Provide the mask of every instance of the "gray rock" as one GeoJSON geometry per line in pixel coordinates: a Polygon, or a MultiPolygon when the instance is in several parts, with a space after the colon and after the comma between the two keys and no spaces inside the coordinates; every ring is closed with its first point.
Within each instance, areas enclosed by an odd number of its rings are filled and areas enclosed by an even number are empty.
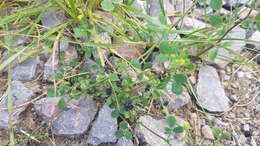
{"type": "Polygon", "coordinates": [[[133,146],[133,142],[132,141],[125,138],[120,138],[115,146],[133,146]]]}
{"type": "Polygon", "coordinates": [[[156,59],[157,54],[159,54],[157,52],[153,52],[151,56],[152,64],[152,70],[156,72],[160,73],[164,72],[165,68],[164,69],[164,64],[156,59]]]}
{"type": "Polygon", "coordinates": [[[229,99],[227,98],[225,94],[224,89],[221,84],[216,69],[210,66],[205,66],[199,69],[199,77],[197,86],[198,102],[201,107],[211,112],[223,112],[228,110],[229,108],[229,102],[228,104],[229,99]]]}
{"type": "Polygon", "coordinates": [[[204,28],[208,26],[209,25],[197,19],[190,17],[184,17],[182,27],[181,25],[181,29],[188,30],[202,28],[204,28]]]}
{"type": "MultiPolygon", "coordinates": [[[[146,1],[138,0],[137,0],[133,3],[132,7],[139,10],[143,13],[146,13],[146,8],[145,10],[147,3],[146,5],[146,1]]],[[[139,17],[142,15],[137,15],[139,17]]]]}
{"type": "MultiPolygon", "coordinates": [[[[100,34],[99,32],[100,40],[103,42],[101,43],[106,43],[111,44],[112,42],[111,38],[109,34],[105,32],[101,32],[100,34]]],[[[102,53],[107,59],[108,54],[109,56],[109,50],[108,52],[107,48],[102,48],[102,53]]],[[[100,57],[97,51],[97,50],[93,52],[93,56],[95,59],[99,59],[100,57]]]]}
{"type": "Polygon", "coordinates": [[[87,141],[88,144],[97,145],[101,144],[102,143],[116,143],[117,139],[115,135],[115,131],[116,132],[118,127],[117,123],[117,119],[112,117],[111,114],[113,110],[108,107],[108,105],[104,105],[99,112],[99,114],[96,121],[94,123],[92,127],[88,138],[87,141]]]}
{"type": "MultiPolygon", "coordinates": [[[[186,12],[192,5],[194,3],[190,0],[175,0],[171,2],[171,0],[164,0],[163,2],[164,8],[167,14],[171,15],[176,13],[182,13],[186,12]]],[[[159,0],[151,0],[150,7],[150,12],[149,14],[154,17],[154,16],[158,16],[161,12],[160,3],[159,5],[159,0]]]]}
{"type": "Polygon", "coordinates": [[[237,76],[238,78],[242,78],[245,77],[245,73],[241,71],[239,71],[238,73],[237,71],[237,76]]]}
{"type": "Polygon", "coordinates": [[[63,62],[62,63],[59,57],[58,52],[56,54],[54,59],[52,55],[51,54],[44,66],[44,72],[43,79],[46,80],[53,80],[54,75],[63,67],[69,65],[72,60],[76,58],[77,58],[77,52],[74,46],[65,41],[60,41],[59,46],[59,53],[64,53],[65,55],[63,62]]]}
{"type": "MultiPolygon", "coordinates": [[[[253,33],[249,39],[249,40],[256,41],[260,42],[260,32],[258,31],[257,31],[253,33]]],[[[255,49],[259,51],[260,49],[260,45],[254,45],[254,47],[257,48],[255,49]]]]}
{"type": "MultiPolygon", "coordinates": [[[[234,59],[238,56],[232,53],[232,52],[235,52],[238,54],[240,53],[245,45],[245,42],[243,41],[235,40],[231,40],[229,41],[222,41],[224,42],[228,42],[232,45],[227,48],[232,51],[231,53],[229,50],[222,48],[218,49],[218,55],[215,61],[215,62],[219,67],[224,68],[229,62],[225,60],[230,59],[234,59]]],[[[245,36],[246,32],[245,29],[243,29],[238,26],[234,28],[225,38],[232,38],[241,39],[245,39],[246,35],[245,36]]]]}
{"type": "Polygon", "coordinates": [[[246,142],[247,144],[247,139],[244,135],[240,135],[238,139],[238,142],[244,146],[245,145],[246,146],[247,145],[246,142]]]}
{"type": "Polygon", "coordinates": [[[172,111],[181,107],[189,103],[191,99],[189,94],[187,93],[189,92],[184,91],[183,94],[179,95],[174,94],[171,89],[172,87],[172,82],[169,82],[166,88],[167,88],[168,97],[167,95],[166,97],[165,95],[164,100],[169,103],[168,104],[167,107],[169,111],[172,111]]]}
{"type": "Polygon", "coordinates": [[[37,56],[32,56],[34,57],[30,57],[26,59],[26,60],[19,64],[14,67],[12,71],[12,76],[13,80],[24,81],[28,81],[32,80],[35,76],[36,75],[37,63],[37,56]]]}
{"type": "Polygon", "coordinates": [[[209,139],[214,140],[214,136],[212,131],[210,127],[208,125],[204,125],[201,130],[202,135],[207,139],[209,139]]]}
{"type": "Polygon", "coordinates": [[[54,10],[49,10],[45,12],[41,19],[41,22],[43,26],[50,27],[54,27],[64,23],[66,20],[65,14],[59,9],[52,9],[54,10]]]}
{"type": "MultiPolygon", "coordinates": [[[[167,123],[165,119],[158,119],[160,120],[155,119],[150,116],[143,116],[139,118],[139,120],[144,126],[141,125],[137,127],[135,127],[135,133],[138,138],[139,138],[140,144],[140,145],[149,146],[169,146],[169,145],[166,141],[159,137],[160,136],[167,140],[168,136],[168,135],[164,134],[166,126],[167,128],[167,123]],[[159,135],[157,135],[153,134],[155,133],[159,135]],[[149,131],[152,130],[153,132],[149,131]]],[[[182,140],[185,134],[183,133],[173,133],[169,138],[170,142],[169,140],[170,145],[175,146],[183,146],[184,144],[183,140],[182,140]]],[[[184,120],[180,118],[175,116],[177,120],[177,125],[183,125],[184,121],[184,120]]]]}
{"type": "MultiPolygon", "coordinates": [[[[19,115],[25,110],[27,106],[26,105],[18,108],[15,108],[15,106],[17,106],[29,101],[32,97],[33,96],[33,92],[27,88],[19,81],[12,81],[11,85],[13,101],[13,111],[11,115],[11,117],[10,116],[7,109],[0,109],[0,129],[8,129],[8,120],[11,118],[12,120],[12,124],[15,124],[19,122],[19,115]]],[[[1,98],[0,105],[1,108],[7,108],[8,100],[8,95],[7,91],[1,98]]]]}
{"type": "Polygon", "coordinates": [[[44,121],[49,122],[47,123],[52,122],[53,132],[55,135],[60,136],[68,136],[73,137],[78,136],[84,134],[84,132],[88,130],[90,124],[94,118],[96,114],[97,110],[96,106],[93,100],[88,98],[86,99],[83,98],[78,100],[74,100],[74,99],[69,102],[69,105],[75,105],[73,106],[68,106],[62,109],[57,108],[57,104],[60,99],[61,98],[45,98],[36,102],[34,106],[36,110],[37,113],[42,116],[44,121]]]}
{"type": "Polygon", "coordinates": [[[238,102],[238,97],[237,96],[233,94],[234,95],[230,95],[229,98],[232,102],[238,102]]]}
{"type": "Polygon", "coordinates": [[[249,137],[250,135],[250,125],[248,124],[244,124],[243,127],[243,131],[246,137],[249,137]]]}
{"type": "Polygon", "coordinates": [[[230,7],[237,7],[241,4],[245,5],[246,4],[250,4],[250,0],[225,0],[224,2],[226,3],[224,4],[230,7]]]}
{"type": "Polygon", "coordinates": [[[250,145],[253,146],[257,146],[257,144],[254,138],[252,137],[251,136],[250,145]]]}

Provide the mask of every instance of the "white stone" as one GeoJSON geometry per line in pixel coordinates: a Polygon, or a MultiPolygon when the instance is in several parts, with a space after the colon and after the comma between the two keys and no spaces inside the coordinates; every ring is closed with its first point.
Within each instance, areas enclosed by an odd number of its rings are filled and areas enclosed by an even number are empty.
{"type": "Polygon", "coordinates": [[[210,66],[205,66],[199,69],[199,77],[197,86],[198,102],[201,107],[211,112],[223,112],[228,110],[229,108],[229,100],[226,96],[223,88],[220,82],[219,76],[218,75],[216,69],[210,66]]]}

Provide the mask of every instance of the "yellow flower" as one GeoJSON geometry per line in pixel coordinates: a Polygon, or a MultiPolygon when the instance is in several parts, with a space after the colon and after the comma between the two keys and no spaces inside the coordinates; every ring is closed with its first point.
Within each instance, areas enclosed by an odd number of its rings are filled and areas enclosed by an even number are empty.
{"type": "Polygon", "coordinates": [[[177,62],[181,65],[185,64],[187,62],[183,59],[178,59],[177,62]]]}
{"type": "Polygon", "coordinates": [[[85,16],[82,14],[80,15],[79,16],[78,14],[77,19],[80,20],[85,16]]]}

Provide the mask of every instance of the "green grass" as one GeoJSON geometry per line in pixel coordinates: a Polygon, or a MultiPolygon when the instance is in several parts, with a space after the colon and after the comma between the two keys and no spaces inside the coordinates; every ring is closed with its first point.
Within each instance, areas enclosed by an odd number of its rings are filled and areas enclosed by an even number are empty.
{"type": "MultiPolygon", "coordinates": [[[[209,59],[214,60],[221,57],[213,51],[223,45],[223,41],[228,41],[235,40],[260,45],[260,42],[243,39],[231,38],[226,39],[225,36],[236,26],[249,19],[239,20],[235,18],[242,7],[237,8],[230,13],[222,16],[215,14],[209,17],[202,18],[212,25],[204,28],[189,30],[173,29],[183,23],[183,18],[187,16],[193,16],[190,13],[195,4],[185,12],[175,15],[180,18],[175,24],[167,24],[167,15],[165,9],[162,4],[164,0],[160,0],[160,6],[161,12],[156,19],[136,9],[131,6],[136,0],[129,0],[127,4],[119,0],[76,0],[49,0],[50,4],[46,5],[38,6],[36,2],[15,0],[13,1],[4,1],[0,2],[0,40],[0,47],[8,50],[8,57],[5,61],[0,63],[0,71],[6,70],[11,71],[10,67],[13,61],[20,57],[20,62],[32,55],[36,55],[47,51],[55,53],[52,49],[54,45],[59,39],[75,45],[80,53],[79,61],[74,61],[74,65],[68,66],[56,76],[55,90],[58,95],[63,95],[70,94],[73,98],[77,98],[82,95],[96,96],[106,96],[106,103],[113,108],[116,118],[120,118],[131,124],[144,112],[149,112],[148,108],[152,106],[152,101],[157,100],[163,105],[162,97],[166,84],[170,81],[175,82],[172,91],[176,94],[181,94],[186,85],[195,94],[191,85],[186,81],[180,83],[178,77],[176,80],[176,74],[187,76],[197,68],[197,64],[190,60],[191,56],[199,58],[205,61],[209,59]],[[45,28],[39,25],[41,18],[46,11],[59,8],[68,17],[67,22],[52,28],[45,28]],[[91,56],[91,48],[95,48],[99,55],[99,58],[95,60],[98,64],[95,68],[98,72],[96,79],[86,74],[76,66],[80,63],[80,58],[87,56],[91,56]],[[124,58],[116,49],[128,45],[142,45],[147,48],[139,58],[135,59],[124,58]],[[151,70],[149,59],[150,55],[157,50],[159,55],[155,58],[162,62],[170,62],[170,67],[166,69],[164,73],[159,76],[151,70]],[[113,66],[112,71],[106,73],[104,68],[108,63],[106,56],[102,55],[102,48],[111,54],[121,58],[119,62],[113,66]],[[117,44],[101,42],[99,30],[106,32],[115,40],[121,42],[117,44]],[[13,46],[14,36],[24,36],[28,37],[30,41],[24,46],[13,46]],[[135,79],[123,75],[129,68],[138,74],[135,79]],[[131,103],[137,106],[129,111],[123,111],[122,108],[127,103],[131,103]],[[99,92],[98,88],[108,88],[112,89],[112,93],[108,95],[99,92]],[[184,36],[174,40],[168,40],[169,34],[176,34],[184,36]],[[134,95],[132,92],[133,89],[139,90],[140,95],[134,95]],[[190,49],[194,47],[197,54],[191,54],[190,49]],[[75,29],[83,28],[84,32],[79,31],[76,35],[75,29]],[[85,89],[81,84],[92,87],[92,89],[85,89]],[[16,30],[13,36],[9,34],[10,30],[16,30]],[[81,41],[85,37],[92,38],[88,41],[81,41]],[[34,52],[33,48],[38,48],[41,47],[40,51],[34,52]],[[108,3],[109,7],[102,5],[102,3],[108,3]],[[63,35],[67,37],[71,39],[64,39],[63,35]],[[17,6],[17,10],[11,9],[17,6]],[[120,81],[121,87],[117,85],[120,81]],[[148,85],[150,89],[146,92],[148,85]]],[[[237,56],[237,59],[225,58],[222,57],[223,60],[228,60],[233,63],[252,65],[257,65],[247,62],[245,58],[238,53],[230,51],[231,53],[237,56]]],[[[214,2],[212,1],[209,7],[218,10],[222,5],[219,0],[214,2]]],[[[259,17],[250,20],[253,25],[259,26],[259,17]]],[[[12,98],[8,96],[9,97],[8,108],[11,113],[12,105],[12,98]]],[[[10,137],[13,146],[15,142],[13,134],[11,132],[10,137]]],[[[165,107],[162,113],[168,116],[168,112],[165,107]]],[[[63,98],[63,102],[68,100],[63,98]]],[[[130,138],[129,134],[124,133],[130,138]]],[[[254,0],[250,1],[254,4],[254,0]]]]}

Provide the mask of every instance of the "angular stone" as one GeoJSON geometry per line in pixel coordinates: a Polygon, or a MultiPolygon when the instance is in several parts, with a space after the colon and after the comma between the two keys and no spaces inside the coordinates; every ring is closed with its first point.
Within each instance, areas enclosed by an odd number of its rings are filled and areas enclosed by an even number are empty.
{"type": "Polygon", "coordinates": [[[43,79],[46,80],[52,80],[54,75],[65,65],[65,66],[69,65],[72,60],[76,58],[77,58],[77,52],[74,46],[73,46],[69,43],[66,41],[60,41],[59,44],[59,50],[58,48],[60,54],[63,53],[64,53],[64,60],[62,61],[60,60],[60,56],[58,54],[58,52],[57,51],[54,59],[52,55],[51,54],[44,66],[44,72],[43,79]]]}
{"type": "Polygon", "coordinates": [[[49,10],[45,12],[41,19],[41,21],[42,25],[47,27],[51,27],[51,28],[59,25],[64,23],[66,20],[65,14],[60,10],[58,9],[52,9],[54,10],[49,10]]]}
{"type": "MultiPolygon", "coordinates": [[[[175,1],[168,0],[164,0],[163,2],[164,8],[167,14],[171,15],[174,14],[178,13],[182,13],[186,12],[192,5],[194,3],[190,0],[173,0],[175,1]]],[[[149,14],[154,17],[154,16],[158,16],[161,12],[160,3],[159,5],[159,0],[151,0],[150,5],[150,12],[149,14]]]]}
{"type": "Polygon", "coordinates": [[[224,89],[221,84],[220,81],[219,77],[217,73],[216,69],[210,66],[205,66],[199,69],[199,77],[197,87],[198,102],[201,107],[211,112],[223,112],[228,110],[229,108],[229,102],[228,104],[229,99],[227,98],[225,94],[224,89]]]}
{"type": "MultiPolygon", "coordinates": [[[[32,97],[33,96],[33,92],[24,86],[22,82],[18,81],[12,81],[11,85],[11,89],[13,100],[13,108],[12,117],[9,116],[8,111],[7,109],[0,109],[0,129],[8,129],[8,121],[11,117],[12,119],[12,124],[15,124],[19,122],[19,115],[25,110],[28,105],[23,106],[18,108],[14,108],[24,103],[29,101],[32,97]]],[[[0,108],[7,108],[8,101],[8,97],[7,92],[0,98],[1,99],[0,104],[0,108]]]]}
{"type": "MultiPolygon", "coordinates": [[[[243,41],[235,40],[232,40],[228,41],[222,41],[224,42],[228,42],[232,45],[227,48],[232,51],[231,53],[229,50],[222,48],[218,49],[218,55],[215,61],[215,62],[219,67],[223,68],[230,62],[228,62],[223,59],[229,58],[227,59],[234,59],[238,56],[232,53],[232,52],[235,52],[238,54],[240,53],[245,45],[245,42],[243,41]]],[[[245,39],[246,35],[246,31],[238,26],[239,27],[235,27],[225,38],[245,39]]]]}
{"type": "Polygon", "coordinates": [[[88,144],[97,145],[101,144],[102,143],[115,143],[117,140],[115,133],[116,132],[118,127],[117,120],[117,119],[112,117],[111,114],[113,110],[108,107],[108,105],[104,105],[99,112],[98,118],[97,119],[94,123],[92,127],[88,138],[87,141],[88,144]]]}
{"type": "MultiPolygon", "coordinates": [[[[169,145],[166,141],[161,138],[162,137],[165,139],[169,138],[170,142],[169,140],[170,145],[175,146],[182,146],[184,145],[183,138],[186,135],[183,133],[174,133],[168,137],[169,136],[165,134],[165,128],[167,127],[167,123],[165,119],[160,119],[158,120],[146,115],[139,118],[139,120],[144,126],[140,125],[142,126],[135,127],[135,133],[138,138],[139,138],[140,144],[140,145],[159,146],[169,146],[169,145]],[[155,133],[159,135],[157,135],[153,134],[155,133]],[[152,130],[153,132],[149,131],[152,130]]],[[[177,124],[178,125],[182,126],[184,122],[184,120],[176,116],[177,124]]]]}
{"type": "Polygon", "coordinates": [[[120,138],[115,146],[134,146],[132,141],[125,138],[120,138]]]}
{"type": "Polygon", "coordinates": [[[181,29],[188,30],[202,28],[207,27],[208,24],[205,23],[197,19],[190,17],[184,17],[182,27],[181,25],[181,29]]]}
{"type": "MultiPolygon", "coordinates": [[[[126,44],[125,46],[121,46],[117,48],[114,49],[118,52],[116,53],[119,53],[122,57],[129,58],[134,58],[136,59],[142,55],[142,54],[145,50],[146,46],[142,44],[126,44]]],[[[116,44],[125,44],[125,42],[116,40],[113,40],[113,43],[116,44]]]]}
{"type": "Polygon", "coordinates": [[[32,56],[34,57],[30,57],[26,59],[26,60],[19,64],[14,67],[12,71],[12,76],[13,80],[24,81],[28,81],[32,80],[35,76],[37,67],[37,56],[32,56]]]}
{"type": "Polygon", "coordinates": [[[51,122],[52,120],[53,133],[58,136],[68,136],[73,137],[81,135],[88,129],[90,124],[94,118],[96,114],[97,110],[96,106],[93,100],[88,98],[86,99],[83,98],[78,100],[72,100],[67,104],[71,106],[66,106],[65,108],[61,109],[58,108],[57,105],[60,98],[45,98],[36,102],[34,106],[38,114],[42,116],[44,121],[47,122],[51,122]]]}
{"type": "MultiPolygon", "coordinates": [[[[259,31],[255,31],[257,32],[254,32],[250,38],[249,39],[249,40],[256,41],[260,42],[260,32],[259,31]]],[[[257,48],[255,49],[259,51],[260,49],[260,45],[254,45],[254,47],[257,48]]]]}
{"type": "MultiPolygon", "coordinates": [[[[107,32],[101,32],[99,33],[100,39],[102,42],[102,43],[106,43],[111,44],[112,42],[112,40],[110,36],[107,32]]],[[[103,56],[107,57],[109,53],[110,52],[106,49],[108,48],[101,48],[101,49],[103,56]]],[[[99,59],[100,57],[97,51],[97,50],[93,52],[93,56],[95,59],[99,59]]]]}
{"type": "MultiPolygon", "coordinates": [[[[142,13],[146,13],[146,8],[145,10],[147,2],[146,1],[138,0],[137,0],[133,3],[132,7],[141,11],[142,13]]],[[[141,17],[141,15],[136,15],[139,17],[141,17]]]]}
{"type": "Polygon", "coordinates": [[[250,4],[250,1],[246,0],[225,0],[224,2],[226,3],[224,4],[230,7],[234,7],[232,8],[237,7],[242,4],[245,5],[246,4],[250,4]]]}
{"type": "Polygon", "coordinates": [[[172,112],[172,111],[181,107],[189,103],[191,99],[189,94],[187,93],[189,92],[184,91],[181,95],[177,95],[173,93],[171,89],[172,89],[172,82],[169,82],[167,85],[167,90],[168,96],[166,96],[165,95],[164,100],[169,103],[168,104],[167,106],[168,110],[172,112]]]}
{"type": "Polygon", "coordinates": [[[214,140],[214,136],[212,131],[210,127],[208,125],[204,125],[201,130],[202,135],[207,139],[209,139],[214,140]]]}
{"type": "Polygon", "coordinates": [[[152,70],[156,72],[160,73],[164,72],[165,68],[164,69],[164,64],[163,63],[158,61],[156,58],[156,57],[158,53],[157,52],[153,52],[151,56],[152,64],[152,70]]]}

